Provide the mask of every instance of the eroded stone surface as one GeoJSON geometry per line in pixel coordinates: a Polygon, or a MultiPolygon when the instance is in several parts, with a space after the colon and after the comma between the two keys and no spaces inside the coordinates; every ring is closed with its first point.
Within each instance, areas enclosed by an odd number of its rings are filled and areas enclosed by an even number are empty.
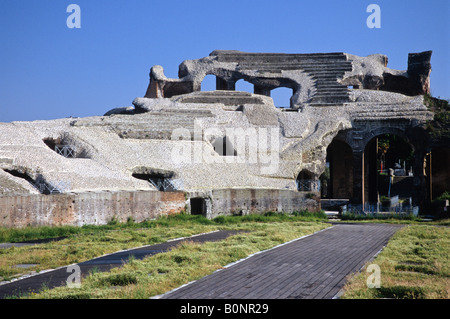
{"type": "Polygon", "coordinates": [[[0,196],[40,193],[29,182],[7,171],[21,172],[35,181],[42,180],[48,185],[59,186],[62,193],[94,191],[155,191],[155,186],[144,180],[133,177],[133,173],[171,172],[171,177],[179,190],[194,193],[218,189],[257,188],[297,190],[296,179],[300,171],[305,170],[315,179],[325,170],[326,148],[338,134],[351,146],[356,159],[374,133],[399,132],[408,134],[411,129],[419,127],[433,117],[423,103],[423,93],[429,92],[430,52],[409,55],[408,71],[387,69],[387,56],[377,54],[362,58],[345,53],[292,54],[248,53],[236,51],[214,51],[209,56],[196,60],[187,60],[180,64],[178,79],[167,79],[161,66],[151,68],[149,87],[144,97],[135,97],[132,107],[114,109],[101,116],[44,121],[0,123],[0,196]],[[269,91],[279,86],[292,88],[291,107],[287,109],[275,107],[269,91]],[[66,158],[44,143],[46,139],[58,141],[75,150],[82,150],[84,155],[66,158]],[[236,154],[222,157],[216,149],[217,140],[226,136],[236,154]],[[201,91],[201,82],[208,73],[216,76],[218,91],[201,91]],[[256,87],[253,93],[234,91],[235,84],[240,78],[251,83],[256,87]],[[241,148],[236,136],[255,142],[257,147],[252,149],[247,143],[241,148]]]}

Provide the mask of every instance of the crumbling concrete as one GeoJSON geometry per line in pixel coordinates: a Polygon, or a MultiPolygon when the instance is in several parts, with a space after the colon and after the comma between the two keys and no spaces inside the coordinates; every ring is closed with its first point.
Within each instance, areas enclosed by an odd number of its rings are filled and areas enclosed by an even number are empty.
{"type": "Polygon", "coordinates": [[[307,210],[311,212],[316,212],[320,210],[320,204],[314,197],[319,195],[313,192],[305,193],[291,190],[269,189],[216,189],[211,191],[210,195],[211,207],[211,211],[206,213],[209,218],[214,218],[221,215],[236,214],[234,215],[261,214],[271,211],[271,212],[288,213],[298,212],[302,210],[307,210]]]}

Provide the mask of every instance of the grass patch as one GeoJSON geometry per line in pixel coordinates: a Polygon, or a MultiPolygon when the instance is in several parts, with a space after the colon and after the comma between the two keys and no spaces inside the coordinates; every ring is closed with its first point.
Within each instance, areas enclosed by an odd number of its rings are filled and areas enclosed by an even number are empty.
{"type": "Polygon", "coordinates": [[[24,274],[24,270],[13,266],[20,264],[38,264],[35,266],[27,269],[27,272],[44,270],[81,262],[106,254],[135,247],[163,242],[174,238],[185,237],[218,229],[213,225],[205,225],[202,221],[198,222],[196,217],[189,221],[183,217],[178,218],[168,218],[140,223],[129,222],[120,224],[116,222],[101,226],[65,227],[29,227],[25,229],[2,229],[4,242],[7,238],[9,242],[21,241],[25,238],[29,240],[36,240],[64,234],[66,238],[58,241],[49,242],[33,246],[12,247],[5,249],[0,249],[0,281],[5,280],[7,281],[24,274]]]}
{"type": "Polygon", "coordinates": [[[156,220],[151,220],[137,223],[130,219],[125,223],[118,222],[117,219],[112,219],[107,225],[85,225],[81,227],[69,226],[54,226],[56,227],[46,226],[34,227],[30,226],[25,228],[15,229],[0,227],[0,243],[13,243],[33,241],[53,238],[70,237],[76,235],[102,234],[110,231],[148,229],[162,227],[168,227],[181,224],[187,221],[197,224],[210,225],[215,224],[202,216],[195,216],[183,214],[175,215],[166,217],[162,217],[156,220]]]}
{"type": "Polygon", "coordinates": [[[296,212],[289,214],[281,212],[276,212],[270,211],[263,214],[251,214],[244,216],[219,216],[215,218],[210,222],[220,224],[234,224],[254,222],[261,222],[265,223],[272,222],[285,222],[298,220],[305,221],[323,221],[327,220],[327,215],[323,211],[315,212],[304,211],[296,212]]]}
{"type": "Polygon", "coordinates": [[[341,215],[340,221],[347,223],[349,222],[366,223],[383,223],[398,224],[421,225],[450,226],[450,219],[438,219],[431,221],[423,219],[421,215],[417,216],[406,214],[366,214],[368,215],[355,213],[347,212],[341,215]]]}
{"type": "Polygon", "coordinates": [[[396,286],[394,287],[386,287],[388,288],[381,287],[377,289],[376,294],[377,298],[401,299],[423,299],[425,295],[424,289],[420,287],[402,286],[396,286]]]}
{"type": "Polygon", "coordinates": [[[349,299],[366,299],[389,298],[401,299],[405,298],[412,299],[448,299],[450,295],[450,265],[449,261],[450,241],[450,229],[446,227],[411,225],[403,228],[396,233],[376,259],[366,265],[377,264],[381,271],[381,288],[368,288],[366,282],[370,273],[363,271],[350,279],[344,288],[344,294],[340,298],[349,299]]]}
{"type": "Polygon", "coordinates": [[[125,273],[111,274],[107,273],[106,275],[102,276],[97,276],[97,285],[100,286],[125,286],[138,283],[137,282],[137,275],[133,273],[125,273]]]}
{"type": "Polygon", "coordinates": [[[356,221],[366,221],[370,220],[383,221],[392,221],[396,222],[401,221],[415,221],[420,219],[412,214],[383,213],[365,214],[358,213],[346,212],[342,214],[341,219],[347,221],[353,220],[356,221]]]}

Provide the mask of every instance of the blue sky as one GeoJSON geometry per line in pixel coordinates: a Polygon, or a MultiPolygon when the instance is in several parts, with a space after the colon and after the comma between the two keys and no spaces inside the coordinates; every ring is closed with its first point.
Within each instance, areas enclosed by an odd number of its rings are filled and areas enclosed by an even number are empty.
{"type": "MultiPolygon", "coordinates": [[[[417,1],[413,0],[366,1],[362,0],[324,1],[264,0],[190,1],[116,0],[0,0],[0,122],[42,120],[76,116],[102,115],[112,108],[132,105],[133,98],[144,96],[149,80],[149,69],[155,64],[163,65],[167,77],[177,77],[178,65],[184,60],[204,57],[216,49],[229,49],[253,52],[306,53],[319,52],[345,52],[362,56],[379,53],[388,55],[390,68],[406,70],[408,53],[433,50],[431,83],[432,95],[450,99],[450,22],[450,1],[444,0],[417,1]],[[381,7],[381,29],[369,29],[366,24],[367,6],[373,2],[381,7]],[[74,3],[81,7],[81,29],[69,29],[66,24],[68,5],[74,3]]],[[[206,80],[204,89],[214,89],[212,81],[206,80]]]]}

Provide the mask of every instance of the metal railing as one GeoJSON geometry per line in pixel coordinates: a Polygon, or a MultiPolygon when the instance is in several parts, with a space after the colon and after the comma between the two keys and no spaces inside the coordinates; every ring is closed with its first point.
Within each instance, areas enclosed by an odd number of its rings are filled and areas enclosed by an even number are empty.
{"type": "Polygon", "coordinates": [[[407,215],[411,214],[417,216],[419,207],[418,206],[414,206],[410,203],[400,203],[390,206],[386,206],[381,203],[366,203],[362,204],[357,205],[353,204],[346,205],[346,206],[343,212],[346,213],[350,213],[358,215],[365,215],[386,214],[403,215],[407,215]]]}
{"type": "Polygon", "coordinates": [[[301,180],[296,180],[296,184],[298,192],[299,191],[320,191],[321,186],[320,181],[321,180],[306,179],[308,180],[305,179],[301,180]]]}
{"type": "Polygon", "coordinates": [[[162,192],[170,191],[174,191],[179,190],[183,188],[183,184],[181,180],[177,179],[156,178],[152,178],[148,181],[159,191],[164,191],[162,192]]]}
{"type": "Polygon", "coordinates": [[[52,184],[48,183],[44,181],[38,181],[33,184],[33,186],[37,189],[38,189],[41,194],[59,194],[70,191],[70,182],[64,181],[58,181],[52,184]]]}
{"type": "Polygon", "coordinates": [[[59,153],[58,154],[63,156],[67,158],[74,158],[75,156],[75,147],[70,145],[55,145],[55,152],[59,153]]]}

